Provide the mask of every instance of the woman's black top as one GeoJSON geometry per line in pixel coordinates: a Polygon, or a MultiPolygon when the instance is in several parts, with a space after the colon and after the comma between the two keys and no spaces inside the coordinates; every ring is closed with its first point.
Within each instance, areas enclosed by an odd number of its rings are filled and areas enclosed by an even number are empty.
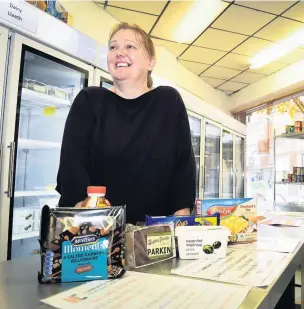
{"type": "Polygon", "coordinates": [[[92,185],[107,186],[107,197],[113,206],[126,205],[127,223],[134,223],[145,220],[145,215],[169,215],[181,209],[194,207],[196,182],[195,162],[192,148],[189,123],[184,103],[179,93],[172,87],[160,86],[134,99],[126,99],[104,88],[98,87],[89,87],[80,91],[73,103],[66,122],[61,150],[60,165],[57,178],[57,190],[61,195],[59,206],[72,207],[78,202],[84,200],[87,196],[87,186],[92,185]]]}

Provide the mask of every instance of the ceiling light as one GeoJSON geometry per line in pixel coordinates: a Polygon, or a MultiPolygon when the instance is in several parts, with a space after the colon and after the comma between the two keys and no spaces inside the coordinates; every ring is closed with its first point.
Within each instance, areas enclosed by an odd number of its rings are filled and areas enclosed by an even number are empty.
{"type": "Polygon", "coordinates": [[[304,28],[303,28],[287,38],[277,42],[273,44],[269,47],[262,51],[258,53],[249,60],[250,65],[251,63],[250,69],[257,69],[264,66],[269,63],[274,61],[282,57],[291,52],[300,46],[304,44],[304,28]]]}
{"type": "Polygon", "coordinates": [[[193,4],[186,13],[184,17],[174,32],[173,36],[173,40],[182,43],[190,43],[194,41],[214,20],[229,4],[220,0],[195,0],[193,4]]]}

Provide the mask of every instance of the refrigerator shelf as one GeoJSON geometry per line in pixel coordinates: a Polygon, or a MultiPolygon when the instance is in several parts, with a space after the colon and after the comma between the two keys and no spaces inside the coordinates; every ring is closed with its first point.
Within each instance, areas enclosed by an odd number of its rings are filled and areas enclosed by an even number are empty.
{"type": "Polygon", "coordinates": [[[25,197],[42,196],[59,196],[59,194],[58,192],[54,190],[55,191],[47,190],[36,190],[32,191],[15,191],[14,196],[15,197],[25,197]]]}
{"type": "Polygon", "coordinates": [[[58,143],[50,142],[46,141],[34,140],[20,138],[19,140],[18,138],[18,147],[21,149],[49,149],[60,148],[62,144],[58,143]]]}
{"type": "Polygon", "coordinates": [[[19,240],[28,238],[35,237],[39,236],[39,231],[34,231],[30,232],[17,234],[12,234],[12,238],[13,242],[15,240],[19,240]]]}
{"type": "Polygon", "coordinates": [[[57,97],[42,93],[32,90],[26,88],[22,88],[22,105],[27,107],[34,108],[55,107],[71,107],[71,102],[68,100],[62,99],[57,97]]]}

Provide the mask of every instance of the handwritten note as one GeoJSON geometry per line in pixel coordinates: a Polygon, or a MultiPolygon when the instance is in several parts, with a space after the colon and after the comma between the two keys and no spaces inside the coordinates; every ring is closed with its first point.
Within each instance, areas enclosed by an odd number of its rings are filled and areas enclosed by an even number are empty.
{"type": "Polygon", "coordinates": [[[196,260],[184,266],[170,271],[174,274],[184,276],[211,280],[238,284],[252,286],[267,286],[272,282],[274,270],[283,266],[286,265],[289,255],[285,253],[259,251],[235,249],[229,249],[226,258],[214,260],[196,260]]]}
{"type": "Polygon", "coordinates": [[[250,290],[249,287],[225,285],[226,284],[208,282],[172,276],[164,276],[133,272],[128,272],[124,278],[118,280],[96,281],[91,282],[42,300],[43,302],[56,308],[65,309],[123,309],[127,308],[138,309],[195,309],[199,308],[204,309],[237,309],[241,304],[250,290]]]}

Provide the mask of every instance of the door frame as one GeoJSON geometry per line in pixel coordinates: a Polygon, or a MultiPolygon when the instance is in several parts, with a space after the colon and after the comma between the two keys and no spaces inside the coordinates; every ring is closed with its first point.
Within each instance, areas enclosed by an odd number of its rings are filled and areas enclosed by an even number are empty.
{"type": "Polygon", "coordinates": [[[95,68],[93,74],[93,85],[99,87],[100,85],[100,80],[101,78],[109,81],[113,82],[113,80],[110,74],[109,73],[97,68],[95,68]]]}
{"type": "MultiPolygon", "coordinates": [[[[225,131],[231,134],[232,136],[232,143],[233,159],[232,157],[233,163],[232,167],[233,177],[233,199],[235,196],[235,133],[236,135],[235,131],[232,130],[224,126],[222,127],[221,136],[221,144],[222,146],[223,131],[225,131]]],[[[221,170],[221,180],[223,177],[223,170],[221,170]]],[[[223,160],[222,153],[221,158],[221,163],[223,160]]],[[[222,187],[223,185],[223,180],[222,182],[222,187]]],[[[224,197],[221,194],[222,198],[224,197]]],[[[223,190],[222,193],[223,195],[223,190]]]]}
{"type": "Polygon", "coordinates": [[[233,157],[234,163],[234,188],[235,192],[234,193],[234,197],[236,197],[236,192],[237,180],[236,182],[237,177],[236,160],[236,137],[238,137],[243,138],[244,142],[243,149],[243,154],[244,158],[243,163],[244,163],[243,167],[244,177],[244,189],[243,187],[244,193],[244,197],[246,197],[246,159],[246,155],[245,151],[246,147],[246,136],[236,132],[234,132],[233,144],[234,150],[234,159],[233,157]]]}
{"type": "Polygon", "coordinates": [[[56,50],[16,33],[11,34],[11,45],[9,57],[9,65],[7,79],[7,84],[5,102],[5,112],[3,122],[3,162],[1,174],[1,180],[0,205],[2,205],[0,212],[0,244],[1,248],[0,255],[0,262],[7,260],[9,253],[9,249],[12,237],[13,206],[11,208],[11,200],[14,196],[12,189],[14,185],[15,163],[16,165],[15,128],[19,89],[19,78],[21,73],[22,54],[26,46],[49,55],[56,58],[62,62],[65,62],[88,72],[88,86],[93,85],[93,67],[70,56],[64,54],[56,50]]]}
{"type": "MultiPolygon", "coordinates": [[[[203,134],[204,138],[204,180],[205,178],[205,148],[206,130],[206,123],[209,123],[213,125],[218,127],[220,130],[220,142],[219,165],[219,197],[217,198],[221,198],[222,194],[222,133],[223,127],[221,123],[211,120],[208,118],[204,118],[203,134]]],[[[203,190],[202,198],[204,198],[204,192],[203,190]]],[[[205,183],[203,188],[204,190],[205,188],[205,183]]]]}
{"type": "Polygon", "coordinates": [[[203,198],[203,175],[204,157],[204,137],[203,133],[204,117],[189,110],[187,110],[187,114],[190,116],[200,119],[201,123],[200,134],[201,134],[200,145],[200,156],[199,179],[199,193],[198,198],[201,199],[203,198]]]}

